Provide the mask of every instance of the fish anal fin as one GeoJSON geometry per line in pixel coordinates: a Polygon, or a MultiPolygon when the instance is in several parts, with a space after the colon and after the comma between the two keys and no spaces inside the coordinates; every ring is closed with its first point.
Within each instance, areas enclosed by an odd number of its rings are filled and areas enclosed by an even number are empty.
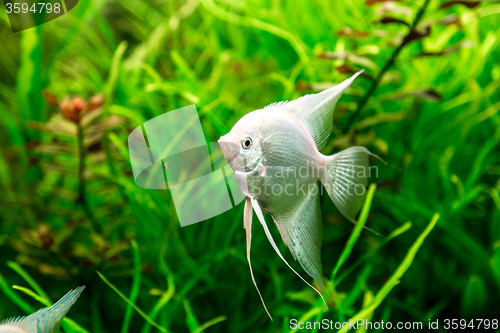
{"type": "Polygon", "coordinates": [[[286,244],[293,256],[301,265],[304,269],[315,281],[319,288],[323,293],[327,290],[323,280],[323,274],[321,258],[322,232],[322,222],[319,195],[319,187],[317,183],[314,189],[310,188],[305,197],[291,210],[289,214],[281,216],[273,215],[274,220],[285,244],[286,244]]]}
{"type": "Polygon", "coordinates": [[[286,265],[305,283],[317,292],[321,297],[326,307],[328,308],[327,304],[323,296],[319,290],[314,287],[309,283],[296,271],[293,268],[286,260],[281,253],[274,240],[268,228],[260,206],[257,200],[251,198],[251,203],[259,220],[263,227],[266,235],[268,239],[275,251],[286,265]]]}

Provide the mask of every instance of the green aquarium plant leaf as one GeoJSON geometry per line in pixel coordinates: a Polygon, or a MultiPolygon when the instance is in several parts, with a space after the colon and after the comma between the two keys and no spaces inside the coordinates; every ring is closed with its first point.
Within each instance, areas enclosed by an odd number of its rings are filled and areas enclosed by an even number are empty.
{"type": "MultiPolygon", "coordinates": [[[[439,214],[435,213],[429,224],[427,226],[410,248],[405,257],[394,273],[392,275],[375,295],[372,301],[361,309],[357,314],[353,316],[350,320],[354,322],[359,319],[365,318],[374,312],[396,285],[400,283],[400,280],[411,265],[418,251],[423,244],[425,239],[435,226],[439,218],[439,214]]],[[[349,328],[343,328],[337,331],[339,333],[349,331],[349,328]]]]}
{"type": "MultiPolygon", "coordinates": [[[[141,281],[141,268],[140,270],[141,260],[137,242],[134,240],[131,242],[133,253],[134,272],[132,286],[129,298],[130,302],[133,303],[135,302],[139,294],[141,281]]],[[[125,313],[124,319],[121,332],[126,333],[129,331],[130,321],[131,323],[132,312],[133,308],[131,304],[129,303],[125,313]]]]}
{"type": "Polygon", "coordinates": [[[366,223],[370,209],[372,200],[376,189],[376,184],[371,184],[368,190],[365,200],[364,204],[361,211],[360,216],[355,227],[348,240],[332,272],[330,280],[333,281],[336,275],[341,267],[346,261],[349,257],[355,244],[359,238],[360,235],[366,223]]]}
{"type": "Polygon", "coordinates": [[[150,318],[145,312],[136,305],[128,298],[113,284],[101,273],[97,271],[96,273],[97,273],[102,280],[122,298],[125,302],[131,306],[147,321],[162,332],[169,332],[167,329],[161,326],[150,318]]]}

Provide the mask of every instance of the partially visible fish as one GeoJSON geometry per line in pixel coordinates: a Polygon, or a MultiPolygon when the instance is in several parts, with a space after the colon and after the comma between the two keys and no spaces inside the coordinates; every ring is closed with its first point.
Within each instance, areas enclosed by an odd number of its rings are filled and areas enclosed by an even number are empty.
{"type": "Polygon", "coordinates": [[[361,72],[341,83],[322,92],[304,96],[292,101],[274,103],[262,109],[251,112],[241,118],[228,133],[219,140],[224,155],[233,170],[237,182],[246,199],[244,211],[244,226],[246,230],[247,255],[253,282],[256,287],[265,309],[271,319],[254,278],[250,260],[252,209],[254,210],[265,231],[267,237],[274,249],[284,262],[306,283],[318,292],[325,301],[321,293],[326,291],[321,261],[322,221],[320,206],[320,181],[341,213],[352,222],[362,205],[368,179],[369,156],[373,154],[363,147],[353,147],[331,156],[325,156],[318,151],[325,147],[333,127],[333,110],[340,96],[361,72]],[[294,257],[315,281],[320,290],[315,289],[297,273],[285,260],[275,243],[265,221],[262,209],[272,216],[284,242],[294,257]]]}
{"type": "Polygon", "coordinates": [[[10,318],[0,322],[0,333],[54,333],[58,332],[62,321],[72,306],[78,299],[85,288],[85,286],[81,286],[69,292],[56,303],[50,307],[42,309],[28,316],[10,318]]]}

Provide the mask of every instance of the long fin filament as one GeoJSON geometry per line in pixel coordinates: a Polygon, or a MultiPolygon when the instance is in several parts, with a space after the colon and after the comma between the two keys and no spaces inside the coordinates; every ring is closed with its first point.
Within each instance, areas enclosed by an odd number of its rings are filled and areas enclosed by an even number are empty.
{"type": "Polygon", "coordinates": [[[250,256],[251,242],[251,237],[252,215],[252,206],[248,197],[245,202],[244,213],[244,225],[246,232],[247,254],[247,259],[249,266],[252,280],[256,288],[265,310],[272,322],[273,319],[268,310],[265,304],[264,300],[256,283],[253,273],[250,256]]]}

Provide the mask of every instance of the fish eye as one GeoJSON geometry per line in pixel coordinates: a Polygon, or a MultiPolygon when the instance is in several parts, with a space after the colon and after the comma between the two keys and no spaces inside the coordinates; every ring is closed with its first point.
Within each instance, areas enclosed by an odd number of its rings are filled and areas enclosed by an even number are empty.
{"type": "Polygon", "coordinates": [[[241,141],[241,146],[245,149],[247,149],[251,147],[253,143],[253,141],[251,137],[248,136],[244,138],[241,141]]]}

